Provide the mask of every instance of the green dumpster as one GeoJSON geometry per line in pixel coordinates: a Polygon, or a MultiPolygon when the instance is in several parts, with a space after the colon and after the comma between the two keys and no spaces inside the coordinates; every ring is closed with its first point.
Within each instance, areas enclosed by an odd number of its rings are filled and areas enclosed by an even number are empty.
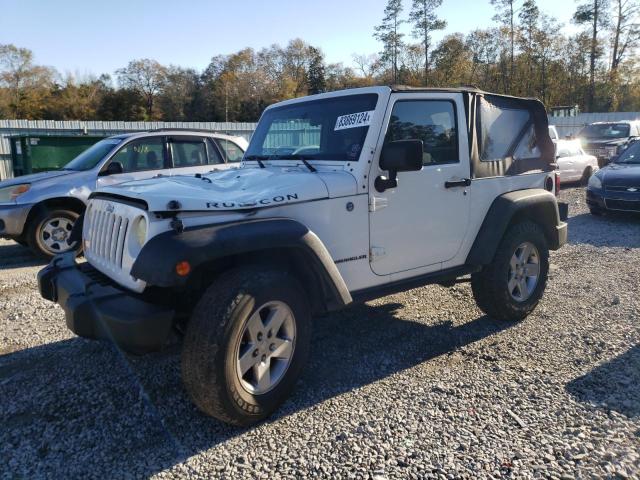
{"type": "Polygon", "coordinates": [[[28,135],[17,135],[9,137],[14,176],[23,175],[62,168],[66,164],[82,152],[105,137],[99,136],[82,136],[62,135],[50,136],[28,135]]]}

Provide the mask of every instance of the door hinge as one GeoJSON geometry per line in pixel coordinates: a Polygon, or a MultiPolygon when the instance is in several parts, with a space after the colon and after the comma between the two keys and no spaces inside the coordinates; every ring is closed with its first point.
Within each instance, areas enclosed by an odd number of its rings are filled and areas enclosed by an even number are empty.
{"type": "Polygon", "coordinates": [[[379,197],[371,196],[369,200],[369,211],[372,212],[378,211],[388,206],[388,199],[384,197],[379,197]]]}
{"type": "Polygon", "coordinates": [[[373,246],[370,249],[370,263],[371,263],[375,262],[377,258],[378,259],[386,255],[386,251],[383,247],[379,247],[373,246]]]}

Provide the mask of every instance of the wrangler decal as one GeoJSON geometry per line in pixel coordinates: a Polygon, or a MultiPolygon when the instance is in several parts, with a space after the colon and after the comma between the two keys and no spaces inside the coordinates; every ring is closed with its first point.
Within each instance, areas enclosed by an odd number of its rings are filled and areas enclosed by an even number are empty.
{"type": "Polygon", "coordinates": [[[350,257],[342,259],[336,260],[333,262],[336,264],[344,263],[354,261],[365,259],[367,258],[367,255],[365,254],[357,256],[351,257],[350,257]]]}

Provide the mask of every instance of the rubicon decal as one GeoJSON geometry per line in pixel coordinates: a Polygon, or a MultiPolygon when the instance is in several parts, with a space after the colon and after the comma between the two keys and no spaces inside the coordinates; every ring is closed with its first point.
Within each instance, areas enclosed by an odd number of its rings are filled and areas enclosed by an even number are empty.
{"type": "Polygon", "coordinates": [[[258,200],[242,202],[225,201],[215,202],[206,202],[206,208],[225,209],[243,208],[252,207],[268,206],[274,204],[285,203],[294,200],[300,199],[297,193],[292,193],[294,194],[279,195],[269,198],[265,198],[258,200]]]}

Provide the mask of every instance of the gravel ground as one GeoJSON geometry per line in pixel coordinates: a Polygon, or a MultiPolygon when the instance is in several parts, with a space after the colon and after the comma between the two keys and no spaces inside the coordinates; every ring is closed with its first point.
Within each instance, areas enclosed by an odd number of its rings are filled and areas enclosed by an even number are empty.
{"type": "Polygon", "coordinates": [[[0,240],[0,478],[28,477],[287,478],[321,477],[344,478],[636,478],[640,477],[640,218],[628,217],[592,217],[585,208],[582,188],[565,190],[561,197],[570,203],[570,244],[552,255],[552,272],[546,295],[535,313],[521,323],[499,323],[481,314],[474,304],[468,284],[446,289],[435,285],[391,296],[317,320],[310,363],[294,394],[274,418],[252,429],[233,429],[200,414],[188,400],[179,380],[179,347],[141,358],[125,357],[109,344],[78,339],[66,330],[61,308],[38,297],[34,275],[41,266],[19,246],[0,240]]]}

